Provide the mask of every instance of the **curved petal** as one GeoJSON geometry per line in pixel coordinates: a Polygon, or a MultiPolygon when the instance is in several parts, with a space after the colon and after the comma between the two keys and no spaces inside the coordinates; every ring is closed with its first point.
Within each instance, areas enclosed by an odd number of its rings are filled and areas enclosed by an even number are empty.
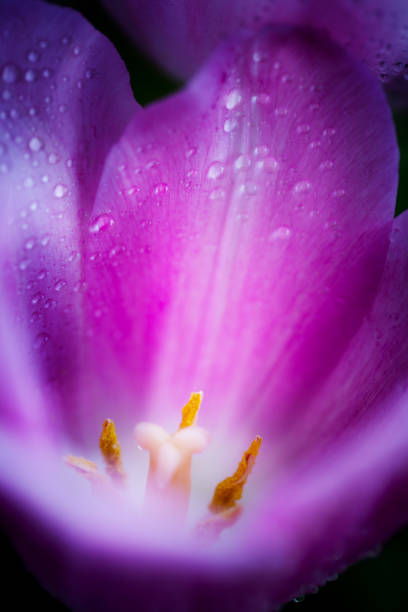
{"type": "Polygon", "coordinates": [[[2,300],[7,293],[9,303],[2,306],[2,319],[6,316],[4,311],[14,312],[7,322],[16,328],[3,336],[2,349],[7,355],[20,349],[26,363],[27,350],[34,368],[42,370],[42,379],[55,382],[68,393],[72,378],[78,371],[80,347],[78,340],[80,331],[82,224],[92,206],[106,156],[114,142],[120,137],[127,123],[137,108],[132,96],[125,67],[109,42],[74,11],[28,0],[17,2],[5,0],[0,5],[0,18],[3,30],[0,39],[0,147],[1,193],[0,253],[2,272],[2,300]]]}
{"type": "Polygon", "coordinates": [[[297,412],[296,422],[290,424],[292,443],[287,440],[285,452],[299,454],[313,446],[315,451],[320,444],[326,445],[332,442],[333,431],[338,439],[356,426],[362,426],[375,417],[377,412],[395,390],[405,384],[408,371],[408,350],[405,340],[408,336],[408,216],[406,212],[394,220],[390,246],[383,275],[373,304],[362,321],[359,329],[350,342],[338,364],[326,379],[308,405],[304,405],[303,412],[297,412]]]}
{"type": "MultiPolygon", "coordinates": [[[[398,155],[391,118],[382,91],[374,80],[335,45],[315,33],[284,28],[268,30],[257,36],[224,46],[185,92],[139,113],[109,157],[96,200],[90,231],[88,266],[88,327],[93,333],[90,359],[109,381],[98,404],[106,409],[107,391],[120,379],[122,399],[125,389],[152,413],[167,423],[173,406],[178,407],[193,389],[204,389],[207,404],[203,416],[211,427],[224,421],[247,422],[257,414],[268,414],[264,428],[272,434],[283,417],[301,410],[340,358],[369,309],[383,271],[395,202],[398,155]]],[[[123,400],[122,408],[134,415],[136,406],[123,400]]]]}
{"type": "Polygon", "coordinates": [[[119,2],[112,0],[103,0],[105,5],[141,46],[145,49],[163,66],[175,75],[185,78],[193,73],[222,39],[241,28],[257,29],[263,25],[274,23],[286,23],[316,27],[328,31],[334,40],[349,49],[373,70],[383,83],[405,71],[408,58],[408,9],[405,0],[365,0],[358,2],[347,0],[337,0],[329,3],[322,0],[278,0],[268,3],[263,0],[255,0],[249,3],[245,0],[183,1],[170,3],[165,0],[126,0],[119,2]]]}

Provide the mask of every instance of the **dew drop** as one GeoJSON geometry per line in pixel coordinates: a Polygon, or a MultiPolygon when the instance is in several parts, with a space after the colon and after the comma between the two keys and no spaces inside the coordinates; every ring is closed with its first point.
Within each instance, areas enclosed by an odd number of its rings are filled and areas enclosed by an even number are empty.
{"type": "Polygon", "coordinates": [[[43,246],[47,246],[50,240],[50,235],[48,234],[46,234],[42,236],[40,240],[40,244],[43,246]]]}
{"type": "Polygon", "coordinates": [[[224,190],[220,188],[216,188],[218,189],[214,189],[210,194],[209,198],[212,200],[217,200],[224,199],[226,195],[224,190]]]}
{"type": "Polygon", "coordinates": [[[28,145],[30,150],[34,152],[40,151],[43,146],[43,143],[39,138],[34,136],[29,141],[28,145]]]}
{"type": "Polygon", "coordinates": [[[47,158],[49,163],[53,165],[57,163],[59,161],[59,157],[54,153],[50,153],[47,158]]]}
{"type": "Polygon", "coordinates": [[[270,173],[274,173],[278,169],[279,163],[274,157],[266,157],[266,158],[262,160],[262,168],[265,172],[270,173]]]}
{"type": "Polygon", "coordinates": [[[289,239],[292,233],[290,228],[286,226],[281,226],[275,230],[270,234],[269,239],[270,241],[283,240],[289,239]]]}
{"type": "Polygon", "coordinates": [[[235,119],[227,119],[224,123],[224,131],[227,133],[229,133],[233,131],[237,126],[237,120],[235,119]]]}
{"type": "Polygon", "coordinates": [[[32,250],[35,245],[35,239],[33,238],[29,238],[24,244],[24,248],[27,250],[32,250]]]}
{"type": "Polygon", "coordinates": [[[55,197],[59,199],[65,197],[68,191],[68,189],[66,185],[62,184],[57,184],[55,187],[53,192],[55,197]]]}
{"type": "Polygon", "coordinates": [[[45,269],[41,269],[37,276],[38,281],[39,280],[43,280],[47,275],[47,271],[45,269]]]}
{"type": "Polygon", "coordinates": [[[48,298],[44,304],[44,308],[47,309],[52,309],[56,307],[56,302],[54,299],[50,298],[49,299],[48,298]]]}
{"type": "Polygon", "coordinates": [[[59,292],[60,291],[67,285],[67,282],[65,280],[61,279],[57,281],[54,286],[54,289],[59,292]]]}
{"type": "Polygon", "coordinates": [[[41,332],[35,337],[34,342],[34,347],[36,350],[40,350],[42,348],[48,343],[50,339],[49,335],[44,332],[41,332]]]}
{"type": "Polygon", "coordinates": [[[154,187],[154,194],[157,195],[163,194],[168,192],[169,188],[167,184],[165,183],[160,183],[154,187]]]}
{"type": "Polygon", "coordinates": [[[241,154],[243,155],[238,156],[234,163],[234,171],[238,171],[249,168],[251,165],[251,160],[248,156],[241,154]]]}
{"type": "Polygon", "coordinates": [[[19,262],[19,269],[22,271],[26,270],[30,263],[31,262],[27,259],[24,259],[19,262]]]}
{"type": "Polygon", "coordinates": [[[310,182],[306,180],[302,180],[295,184],[293,188],[293,192],[296,193],[302,193],[310,190],[312,186],[310,182]]]}
{"type": "Polygon", "coordinates": [[[267,156],[269,152],[269,148],[265,145],[260,145],[256,147],[255,146],[253,153],[255,157],[258,157],[263,158],[267,156]]]}
{"type": "Polygon", "coordinates": [[[6,83],[10,83],[8,84],[14,83],[19,79],[20,73],[20,69],[14,64],[9,63],[9,64],[4,65],[2,69],[2,80],[6,83]]]}
{"type": "Polygon", "coordinates": [[[305,134],[311,131],[309,130],[311,129],[309,124],[302,124],[297,126],[296,131],[299,134],[305,134]]]}
{"type": "Polygon", "coordinates": [[[226,97],[225,102],[225,106],[228,110],[232,110],[234,108],[239,105],[242,100],[242,97],[239,91],[235,89],[235,90],[231,91],[226,97]]]}
{"type": "Polygon", "coordinates": [[[43,294],[41,292],[37,292],[32,296],[31,303],[34,305],[38,304],[42,299],[43,298],[43,294]]]}
{"type": "Polygon", "coordinates": [[[328,170],[334,167],[334,162],[331,160],[324,160],[319,166],[320,170],[328,170]]]}
{"type": "Polygon", "coordinates": [[[100,231],[104,231],[110,228],[114,223],[113,218],[109,215],[105,213],[100,215],[96,217],[92,223],[89,228],[89,232],[93,234],[99,233],[100,231]]]}
{"type": "Polygon", "coordinates": [[[253,181],[247,181],[242,187],[242,192],[246,194],[251,196],[256,194],[257,192],[257,184],[253,181]]]}
{"type": "Polygon", "coordinates": [[[34,50],[29,50],[31,51],[28,51],[26,56],[28,61],[31,63],[35,63],[37,62],[39,58],[39,54],[38,52],[34,50]]]}
{"type": "Polygon", "coordinates": [[[209,168],[207,173],[207,177],[210,179],[214,179],[214,180],[220,177],[224,172],[224,166],[221,162],[217,161],[211,164],[209,168]]]}
{"type": "Polygon", "coordinates": [[[25,81],[29,83],[36,81],[37,77],[37,72],[33,69],[29,69],[25,72],[24,77],[25,81]]]}

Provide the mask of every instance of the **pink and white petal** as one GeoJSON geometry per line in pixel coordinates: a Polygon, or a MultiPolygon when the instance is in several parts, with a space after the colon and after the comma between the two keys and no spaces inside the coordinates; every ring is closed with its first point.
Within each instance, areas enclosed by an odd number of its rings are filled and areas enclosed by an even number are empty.
{"type": "Polygon", "coordinates": [[[126,69],[111,44],[77,13],[41,2],[26,0],[16,2],[5,0],[0,7],[2,30],[0,40],[0,128],[1,212],[0,249],[3,295],[10,301],[3,308],[13,312],[14,338],[21,337],[21,345],[12,347],[8,341],[2,343],[3,352],[21,350],[21,356],[28,352],[33,366],[43,380],[52,381],[67,391],[80,362],[79,335],[81,331],[81,256],[84,224],[91,209],[106,156],[112,146],[120,137],[130,118],[137,110],[130,88],[126,69]]]}
{"type": "Polygon", "coordinates": [[[266,30],[254,38],[244,38],[223,46],[185,91],[138,114],[108,159],[95,204],[86,270],[89,310],[87,324],[93,335],[88,362],[107,378],[106,391],[120,381],[122,398],[128,389],[129,402],[116,403],[118,415],[148,409],[164,426],[193,389],[203,389],[206,397],[202,418],[212,430],[225,422],[246,423],[263,413],[270,435],[285,415],[297,412],[335,366],[369,310],[383,271],[396,196],[398,152],[390,114],[382,90],[369,73],[320,33],[284,27],[266,30]],[[138,394],[138,407],[130,400],[138,394]]]}
{"type": "Polygon", "coordinates": [[[359,59],[368,65],[383,82],[401,74],[406,68],[408,57],[408,8],[405,0],[365,0],[358,2],[343,0],[328,3],[324,0],[277,0],[268,3],[263,0],[255,0],[249,3],[245,0],[194,0],[185,0],[170,4],[165,0],[126,0],[119,2],[112,0],[102,0],[106,6],[139,45],[148,52],[164,67],[175,75],[185,78],[191,75],[204,61],[221,40],[244,27],[255,31],[266,24],[283,23],[316,27],[327,31],[335,41],[346,47],[359,59]]]}

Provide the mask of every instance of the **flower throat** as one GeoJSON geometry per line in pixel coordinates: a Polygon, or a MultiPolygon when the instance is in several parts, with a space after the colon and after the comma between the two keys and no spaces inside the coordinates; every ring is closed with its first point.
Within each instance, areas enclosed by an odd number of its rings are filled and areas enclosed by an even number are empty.
{"type": "MultiPolygon", "coordinates": [[[[181,526],[185,521],[190,498],[191,486],[191,463],[193,454],[201,452],[209,445],[209,433],[196,425],[197,419],[203,396],[202,392],[191,393],[190,399],[183,408],[181,421],[176,432],[170,434],[160,426],[150,422],[141,422],[135,427],[134,434],[138,447],[149,452],[149,469],[144,504],[146,512],[155,514],[164,507],[167,515],[171,514],[181,526]]],[[[244,487],[253,468],[262,440],[261,436],[256,436],[242,456],[237,468],[233,475],[226,478],[217,484],[211,501],[208,506],[208,514],[195,526],[194,535],[204,542],[210,543],[216,540],[224,529],[235,524],[243,510],[241,502],[244,487]]],[[[128,487],[128,480],[122,461],[122,453],[113,421],[108,418],[103,422],[99,445],[105,465],[105,474],[99,471],[98,466],[93,462],[81,457],[69,455],[64,458],[65,462],[85,477],[96,491],[105,491],[113,486],[123,488],[128,487]]]]}

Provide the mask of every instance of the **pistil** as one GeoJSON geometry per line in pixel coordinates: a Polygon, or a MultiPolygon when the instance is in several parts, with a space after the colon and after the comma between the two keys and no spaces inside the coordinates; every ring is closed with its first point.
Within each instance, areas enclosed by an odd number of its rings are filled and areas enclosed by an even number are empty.
{"type": "Polygon", "coordinates": [[[203,451],[208,444],[209,434],[203,429],[195,425],[203,394],[200,392],[191,394],[189,400],[182,410],[182,420],[176,433],[170,434],[157,425],[150,423],[139,423],[135,429],[135,437],[140,447],[149,452],[150,459],[145,502],[150,512],[155,513],[156,508],[166,506],[166,513],[173,515],[179,521],[183,523],[187,512],[190,497],[191,483],[191,465],[192,455],[203,451]]]}

